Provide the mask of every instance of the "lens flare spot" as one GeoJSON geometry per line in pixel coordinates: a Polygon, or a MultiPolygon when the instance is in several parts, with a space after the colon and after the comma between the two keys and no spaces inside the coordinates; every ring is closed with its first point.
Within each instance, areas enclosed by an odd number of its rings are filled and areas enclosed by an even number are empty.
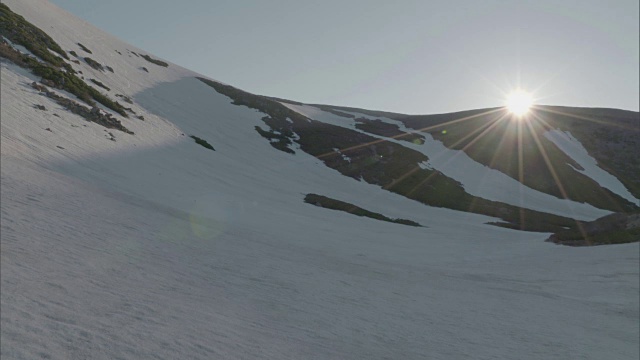
{"type": "Polygon", "coordinates": [[[210,239],[215,238],[222,234],[224,230],[224,226],[222,222],[212,218],[204,217],[194,214],[190,214],[189,221],[192,233],[197,237],[203,239],[210,239]]]}

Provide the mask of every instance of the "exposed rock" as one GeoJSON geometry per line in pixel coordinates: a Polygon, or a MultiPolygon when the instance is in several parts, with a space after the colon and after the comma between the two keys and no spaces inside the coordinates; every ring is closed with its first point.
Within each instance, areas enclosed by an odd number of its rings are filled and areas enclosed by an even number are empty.
{"type": "Polygon", "coordinates": [[[37,108],[35,109],[46,111],[46,107],[43,105],[38,104],[34,104],[34,108],[37,108]]]}
{"type": "Polygon", "coordinates": [[[100,71],[104,71],[104,69],[103,65],[96,61],[88,57],[85,57],[84,59],[87,64],[93,68],[100,71]]]}
{"type": "Polygon", "coordinates": [[[43,85],[51,87],[56,87],[56,84],[51,80],[42,78],[40,81],[43,85]]]}
{"type": "Polygon", "coordinates": [[[195,140],[196,143],[210,150],[216,151],[214,150],[216,149],[205,140],[194,135],[190,135],[191,138],[195,140]]]}
{"type": "Polygon", "coordinates": [[[104,84],[98,80],[92,78],[92,79],[89,80],[98,86],[108,91],[112,90],[104,84]]]}
{"type": "Polygon", "coordinates": [[[640,214],[635,213],[629,214],[619,213],[615,213],[590,222],[580,223],[579,230],[570,230],[559,232],[550,236],[546,241],[569,246],[588,246],[634,242],[640,241],[640,214]]]}
{"type": "MultiPolygon", "coordinates": [[[[119,130],[129,134],[135,134],[123,126],[119,119],[114,118],[111,113],[107,113],[101,109],[95,106],[90,109],[70,99],[60,96],[49,90],[46,87],[35,82],[31,82],[31,86],[40,91],[46,96],[54,100],[63,107],[71,112],[81,116],[88,121],[94,122],[105,127],[119,130]]],[[[48,127],[46,130],[51,131],[48,127]]]]}
{"type": "Polygon", "coordinates": [[[122,98],[124,101],[130,104],[133,104],[133,101],[127,96],[121,94],[117,94],[114,96],[122,98]]]}
{"type": "Polygon", "coordinates": [[[36,82],[35,81],[31,83],[32,88],[33,88],[41,92],[47,92],[48,90],[44,85],[40,85],[36,82]]]}
{"type": "Polygon", "coordinates": [[[77,43],[78,46],[84,51],[90,54],[92,54],[92,51],[90,50],[82,44],[81,43],[77,43]]]}
{"type": "Polygon", "coordinates": [[[164,67],[168,67],[169,64],[163,61],[152,58],[148,55],[141,55],[144,59],[156,65],[164,67]]]}
{"type": "Polygon", "coordinates": [[[305,197],[304,202],[320,207],[346,212],[358,216],[367,217],[378,220],[395,223],[417,227],[421,227],[420,223],[405,219],[394,219],[387,217],[382,214],[370,211],[349,203],[324,196],[316,194],[307,194],[305,197]]]}

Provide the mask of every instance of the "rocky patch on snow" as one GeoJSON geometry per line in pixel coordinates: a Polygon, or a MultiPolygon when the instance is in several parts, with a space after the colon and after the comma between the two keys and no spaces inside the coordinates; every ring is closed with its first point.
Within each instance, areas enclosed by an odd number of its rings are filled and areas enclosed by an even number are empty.
{"type": "Polygon", "coordinates": [[[640,214],[636,213],[628,214],[620,213],[616,213],[601,218],[591,222],[580,223],[578,229],[559,232],[549,237],[546,241],[569,246],[589,246],[638,242],[640,241],[640,214]]]}
{"type": "Polygon", "coordinates": [[[88,121],[96,123],[107,128],[116,129],[129,134],[135,134],[128,129],[117,119],[112,114],[102,110],[97,107],[93,107],[90,109],[82,105],[75,101],[59,95],[54,92],[49,90],[46,86],[33,82],[31,86],[45,96],[52,99],[69,111],[73,113],[81,116],[88,121]]]}

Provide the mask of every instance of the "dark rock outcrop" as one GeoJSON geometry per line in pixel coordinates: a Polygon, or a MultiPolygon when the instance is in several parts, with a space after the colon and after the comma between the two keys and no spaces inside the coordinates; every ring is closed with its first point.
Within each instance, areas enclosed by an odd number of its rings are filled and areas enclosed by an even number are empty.
{"type": "Polygon", "coordinates": [[[88,57],[85,57],[84,59],[87,64],[93,68],[97,70],[105,72],[104,71],[104,69],[103,65],[96,61],[88,57]]]}
{"type": "Polygon", "coordinates": [[[621,213],[614,213],[590,222],[581,223],[577,230],[570,230],[559,232],[549,237],[546,241],[569,246],[588,246],[636,242],[640,241],[640,214],[636,213],[627,214],[621,213]]]}
{"type": "Polygon", "coordinates": [[[90,109],[73,100],[61,96],[49,90],[43,85],[34,82],[30,85],[35,89],[39,91],[44,95],[52,99],[69,111],[73,113],[81,116],[87,120],[93,122],[110,129],[116,129],[129,134],[135,134],[122,125],[121,121],[117,119],[110,113],[108,113],[95,106],[90,109]]]}

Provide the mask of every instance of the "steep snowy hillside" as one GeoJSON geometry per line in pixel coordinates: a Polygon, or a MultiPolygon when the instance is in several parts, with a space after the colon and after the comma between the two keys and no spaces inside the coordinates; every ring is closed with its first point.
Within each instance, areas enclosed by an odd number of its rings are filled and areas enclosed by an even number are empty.
{"type": "MultiPolygon", "coordinates": [[[[417,117],[319,105],[309,105],[254,95],[204,77],[115,39],[44,0],[9,0],[0,5],[1,125],[1,300],[0,355],[8,359],[142,359],[306,359],[451,358],[506,359],[633,359],[639,357],[639,243],[577,248],[543,242],[554,232],[580,232],[586,222],[617,212],[638,212],[637,165],[621,168],[621,158],[599,139],[619,134],[605,127],[598,139],[586,141],[588,130],[553,117],[543,119],[554,127],[532,129],[522,152],[524,179],[520,178],[507,141],[490,134],[475,140],[467,135],[482,133],[489,126],[509,135],[514,122],[480,121],[470,113],[417,117]],[[485,150],[503,147],[497,158],[485,150]]],[[[618,117],[615,110],[596,117],[598,121],[614,116],[614,128],[637,133],[637,112],[618,117]]],[[[614,146],[636,152],[637,137],[629,136],[614,146]]],[[[584,109],[551,109],[584,117],[584,109]]],[[[476,111],[500,114],[501,109],[476,111]]]]}

